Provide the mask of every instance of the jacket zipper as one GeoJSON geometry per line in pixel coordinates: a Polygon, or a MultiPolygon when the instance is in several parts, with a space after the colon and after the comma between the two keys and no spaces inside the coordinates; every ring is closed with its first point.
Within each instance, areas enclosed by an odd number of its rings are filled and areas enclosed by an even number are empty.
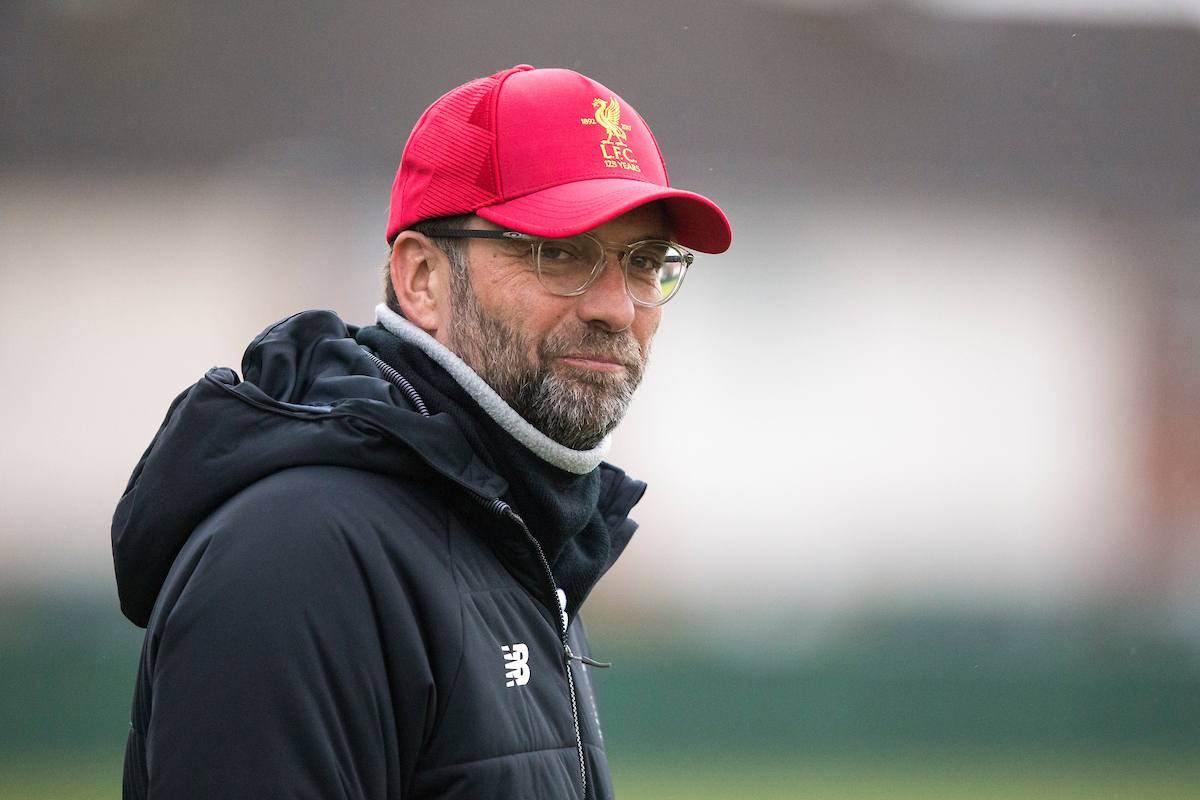
{"type": "MultiPolygon", "coordinates": [[[[586,798],[586,764],[582,741],[575,684],[571,662],[572,658],[599,666],[610,666],[574,654],[569,647],[566,610],[560,606],[558,616],[558,626],[560,642],[563,649],[563,664],[568,682],[577,752],[579,762],[582,796],[586,798]]],[[[486,506],[492,513],[517,523],[536,552],[550,589],[550,595],[557,598],[557,585],[541,545],[529,530],[523,519],[506,503],[498,498],[490,500],[482,496],[476,496],[477,501],[486,506]]]]}
{"type": "Polygon", "coordinates": [[[365,346],[360,346],[368,358],[373,361],[376,366],[387,380],[401,390],[413,406],[422,416],[429,417],[429,412],[423,400],[409,381],[365,346]]]}
{"type": "MultiPolygon", "coordinates": [[[[573,659],[598,667],[607,667],[612,665],[574,654],[569,647],[566,609],[560,606],[558,616],[560,642],[563,648],[563,662],[569,688],[577,753],[579,762],[582,797],[586,798],[586,765],[581,734],[575,685],[571,663],[573,659]]],[[[468,489],[469,496],[494,514],[511,520],[517,523],[537,554],[550,590],[550,595],[557,598],[557,585],[541,545],[529,530],[523,519],[506,503],[498,498],[491,499],[468,489]]],[[[401,374],[364,346],[363,351],[375,364],[385,378],[405,394],[418,412],[427,418],[431,415],[414,387],[401,374]]]]}

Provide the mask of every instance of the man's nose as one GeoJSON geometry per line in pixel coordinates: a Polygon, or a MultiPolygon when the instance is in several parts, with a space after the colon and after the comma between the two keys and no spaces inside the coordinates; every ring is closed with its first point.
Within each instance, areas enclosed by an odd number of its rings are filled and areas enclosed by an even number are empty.
{"type": "Polygon", "coordinates": [[[610,250],[606,253],[601,275],[596,281],[580,298],[578,309],[581,319],[587,324],[597,324],[612,332],[623,330],[632,324],[637,309],[626,289],[626,280],[619,253],[610,250]]]}

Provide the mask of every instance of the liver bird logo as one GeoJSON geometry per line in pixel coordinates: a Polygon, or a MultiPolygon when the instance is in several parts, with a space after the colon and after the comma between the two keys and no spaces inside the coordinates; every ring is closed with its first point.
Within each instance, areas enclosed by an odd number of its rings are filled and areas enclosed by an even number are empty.
{"type": "Polygon", "coordinates": [[[608,135],[603,144],[624,144],[627,138],[626,133],[622,130],[620,122],[620,105],[615,97],[610,97],[607,101],[600,98],[593,99],[594,116],[597,122],[607,130],[608,135]]]}

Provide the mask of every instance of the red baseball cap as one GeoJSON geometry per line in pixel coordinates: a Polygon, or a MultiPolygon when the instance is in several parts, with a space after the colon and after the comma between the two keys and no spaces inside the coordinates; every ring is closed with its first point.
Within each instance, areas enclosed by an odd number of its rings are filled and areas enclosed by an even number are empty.
{"type": "Polygon", "coordinates": [[[727,218],[714,203],[701,195],[670,187],[665,165],[652,133],[635,110],[604,86],[574,71],[520,66],[459,86],[436,101],[419,119],[406,145],[392,191],[387,242],[420,220],[472,212],[497,224],[537,236],[569,236],[584,232],[643,204],[661,199],[665,205],[674,237],[679,244],[706,253],[721,253],[730,246],[731,232],[727,218]]]}

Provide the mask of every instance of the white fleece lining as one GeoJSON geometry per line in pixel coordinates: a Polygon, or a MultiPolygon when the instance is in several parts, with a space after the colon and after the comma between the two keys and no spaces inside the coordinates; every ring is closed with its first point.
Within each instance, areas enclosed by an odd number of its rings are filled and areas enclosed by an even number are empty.
{"type": "Polygon", "coordinates": [[[595,469],[607,454],[611,444],[611,434],[590,450],[573,450],[551,439],[536,429],[515,411],[460,358],[430,335],[383,304],[376,306],[376,321],[392,334],[418,347],[443,367],[476,401],[491,418],[517,440],[548,463],[574,474],[585,474],[595,469]]]}

